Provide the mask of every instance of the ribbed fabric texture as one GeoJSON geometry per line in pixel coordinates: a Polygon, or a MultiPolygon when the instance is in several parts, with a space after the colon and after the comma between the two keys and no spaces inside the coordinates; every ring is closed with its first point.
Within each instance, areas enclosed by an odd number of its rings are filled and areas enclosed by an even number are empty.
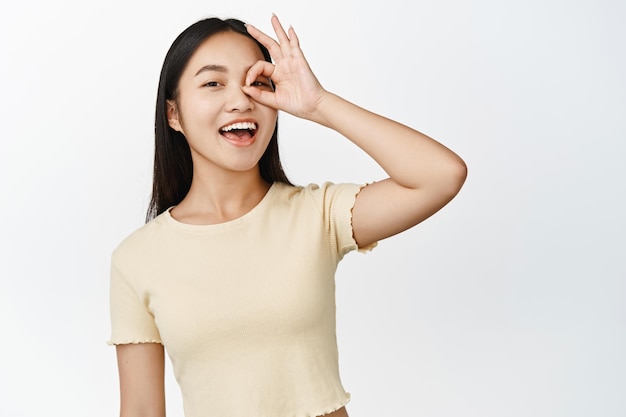
{"type": "Polygon", "coordinates": [[[191,225],[178,222],[167,211],[125,239],[113,253],[111,273],[111,304],[112,334],[109,344],[157,342],[165,346],[181,389],[186,417],[311,417],[330,413],[346,404],[350,400],[340,381],[335,326],[335,273],[337,264],[347,252],[358,248],[352,236],[351,215],[355,197],[363,186],[354,184],[327,184],[295,187],[275,182],[258,206],[240,218],[216,225],[191,225]]]}

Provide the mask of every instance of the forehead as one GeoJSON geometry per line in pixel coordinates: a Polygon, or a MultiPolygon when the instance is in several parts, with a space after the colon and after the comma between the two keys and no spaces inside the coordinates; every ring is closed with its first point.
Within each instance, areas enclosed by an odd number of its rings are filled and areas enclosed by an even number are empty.
{"type": "Polygon", "coordinates": [[[260,60],[264,60],[263,54],[257,44],[251,39],[244,35],[230,31],[228,32],[221,32],[213,35],[201,43],[201,44],[191,57],[186,70],[194,73],[199,69],[207,65],[221,65],[233,70],[243,69],[247,70],[251,65],[260,60]]]}

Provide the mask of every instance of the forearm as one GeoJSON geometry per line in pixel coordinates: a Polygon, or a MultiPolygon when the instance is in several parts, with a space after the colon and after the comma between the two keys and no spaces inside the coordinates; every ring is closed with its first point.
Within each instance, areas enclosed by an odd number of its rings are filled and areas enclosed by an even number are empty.
{"type": "Polygon", "coordinates": [[[465,177],[465,164],[456,154],[438,142],[419,132],[401,124],[366,110],[347,101],[336,95],[326,92],[321,99],[315,111],[311,115],[311,120],[337,131],[354,143],[374,159],[387,173],[393,181],[407,188],[420,189],[427,187],[459,187],[465,177]]]}

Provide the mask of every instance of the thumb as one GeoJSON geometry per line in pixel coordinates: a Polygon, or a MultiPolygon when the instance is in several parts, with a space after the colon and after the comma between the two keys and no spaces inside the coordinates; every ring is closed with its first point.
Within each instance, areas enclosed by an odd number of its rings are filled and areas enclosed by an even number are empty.
{"type": "Polygon", "coordinates": [[[255,101],[259,103],[273,108],[278,110],[278,106],[276,101],[275,92],[271,91],[264,90],[260,88],[252,86],[242,86],[243,92],[255,101]]]}

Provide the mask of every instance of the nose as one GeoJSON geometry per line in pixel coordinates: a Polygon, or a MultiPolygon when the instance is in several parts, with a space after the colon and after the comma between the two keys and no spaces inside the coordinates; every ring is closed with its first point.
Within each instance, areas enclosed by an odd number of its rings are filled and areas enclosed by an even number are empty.
{"type": "Polygon", "coordinates": [[[246,112],[252,110],[254,107],[254,103],[252,99],[242,91],[241,85],[232,84],[228,95],[228,99],[226,103],[226,110],[230,112],[246,112]]]}

